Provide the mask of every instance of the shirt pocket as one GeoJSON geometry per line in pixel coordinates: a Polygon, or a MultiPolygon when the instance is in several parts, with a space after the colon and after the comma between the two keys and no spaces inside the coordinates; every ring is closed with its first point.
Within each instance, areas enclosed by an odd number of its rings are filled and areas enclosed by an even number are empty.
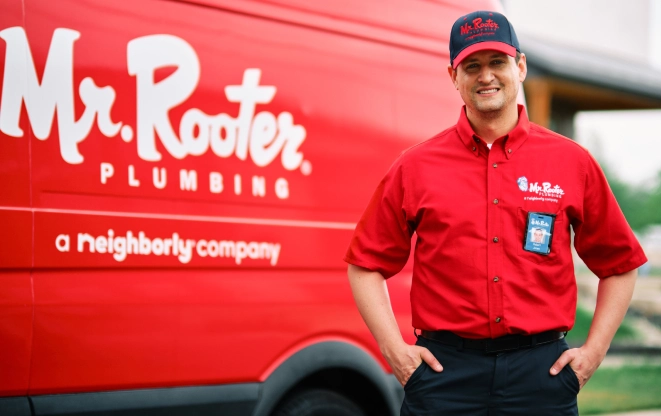
{"type": "Polygon", "coordinates": [[[554,213],[550,213],[556,215],[553,231],[550,254],[546,255],[540,254],[524,250],[524,240],[526,232],[527,219],[529,211],[523,209],[519,207],[518,209],[517,216],[518,229],[516,235],[519,241],[517,243],[518,256],[526,260],[536,264],[540,264],[550,262],[554,262],[557,258],[557,252],[560,247],[561,234],[564,232],[564,211],[560,210],[554,213]]]}

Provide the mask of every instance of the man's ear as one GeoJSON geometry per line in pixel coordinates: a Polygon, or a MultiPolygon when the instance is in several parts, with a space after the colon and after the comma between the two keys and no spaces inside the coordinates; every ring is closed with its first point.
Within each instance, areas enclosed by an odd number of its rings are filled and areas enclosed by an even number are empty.
{"type": "Polygon", "coordinates": [[[457,71],[453,68],[451,64],[449,64],[447,68],[448,72],[449,75],[456,89],[458,89],[456,78],[457,76],[457,71]]]}
{"type": "Polygon", "coordinates": [[[521,53],[521,56],[519,61],[517,65],[519,69],[519,79],[521,83],[525,80],[527,73],[527,65],[526,58],[525,54],[521,53]]]}

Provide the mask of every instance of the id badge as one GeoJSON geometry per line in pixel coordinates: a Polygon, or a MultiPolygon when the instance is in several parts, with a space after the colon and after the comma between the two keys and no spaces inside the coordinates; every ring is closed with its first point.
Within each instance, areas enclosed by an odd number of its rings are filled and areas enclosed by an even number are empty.
{"type": "Polygon", "coordinates": [[[548,255],[551,251],[551,246],[556,215],[552,214],[535,212],[529,212],[528,215],[526,225],[526,232],[524,237],[523,248],[524,250],[542,255],[548,255]]]}

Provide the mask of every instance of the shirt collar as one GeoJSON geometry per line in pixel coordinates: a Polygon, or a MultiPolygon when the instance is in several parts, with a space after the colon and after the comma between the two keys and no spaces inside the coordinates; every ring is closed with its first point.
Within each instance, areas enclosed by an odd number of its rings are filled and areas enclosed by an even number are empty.
{"type": "MultiPolygon", "coordinates": [[[[503,148],[505,155],[509,160],[525,141],[528,137],[530,125],[524,105],[518,104],[518,122],[514,129],[502,138],[496,139],[498,141],[502,139],[505,143],[503,148]]],[[[466,115],[466,107],[463,105],[457,125],[457,131],[460,138],[465,145],[475,156],[479,156],[481,147],[474,138],[479,138],[472,129],[466,115]]],[[[485,144],[483,149],[486,149],[485,144]]]]}

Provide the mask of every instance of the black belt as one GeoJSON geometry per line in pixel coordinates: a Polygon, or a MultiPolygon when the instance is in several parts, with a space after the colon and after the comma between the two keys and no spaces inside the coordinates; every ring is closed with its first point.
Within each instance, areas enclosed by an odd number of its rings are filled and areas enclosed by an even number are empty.
{"type": "Polygon", "coordinates": [[[553,342],[564,338],[566,332],[549,331],[529,336],[521,335],[508,335],[493,339],[474,339],[464,338],[448,331],[430,331],[422,330],[420,336],[443,344],[455,346],[460,349],[467,349],[484,351],[486,353],[495,353],[514,350],[521,348],[529,348],[534,346],[553,342]]]}

